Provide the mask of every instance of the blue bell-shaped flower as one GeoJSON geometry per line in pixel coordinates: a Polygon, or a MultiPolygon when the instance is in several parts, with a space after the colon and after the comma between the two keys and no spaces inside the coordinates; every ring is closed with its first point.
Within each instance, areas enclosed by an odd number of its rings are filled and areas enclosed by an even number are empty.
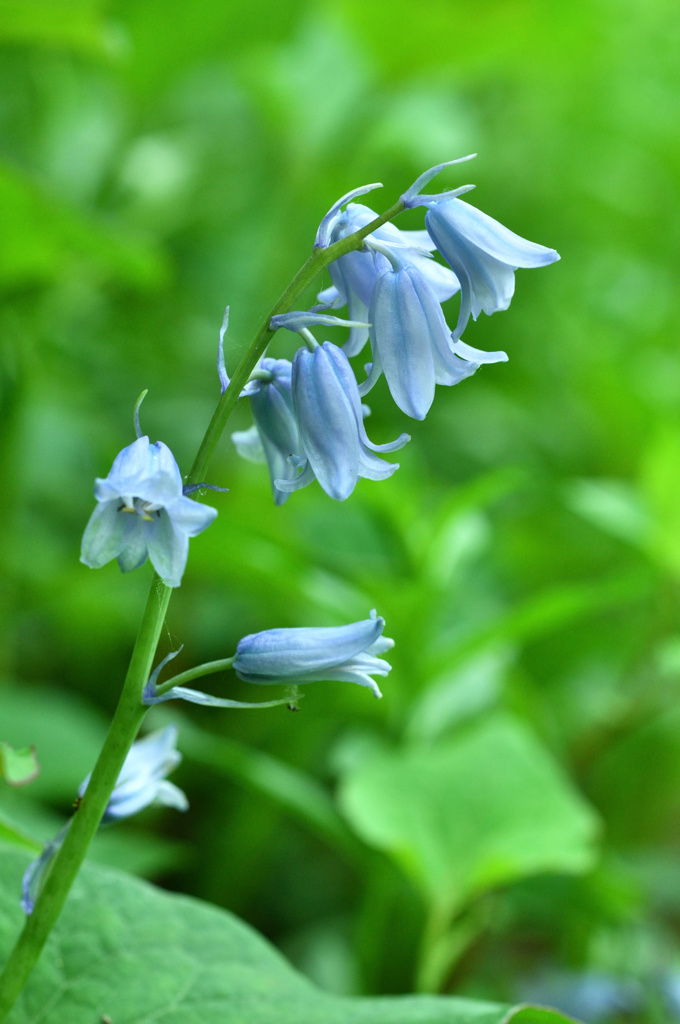
{"type": "Polygon", "coordinates": [[[555,250],[531,242],[514,233],[486,214],[462,200],[452,198],[431,204],[425,218],[426,228],[439,251],[454,271],[461,285],[461,305],[457,324],[453,334],[454,340],[461,336],[471,315],[475,320],[481,311],[491,314],[508,308],[514,292],[514,271],[519,268],[533,268],[551,264],[560,258],[555,250]]]}
{"type": "MultiPolygon", "coordinates": [[[[379,274],[390,265],[385,256],[367,246],[364,250],[351,252],[332,262],[328,268],[334,286],[319,294],[319,300],[337,306],[348,304],[349,320],[366,321],[373,290],[379,274]]],[[[460,290],[455,274],[426,255],[435,247],[426,231],[403,231],[391,223],[386,223],[366,238],[366,243],[374,240],[398,248],[404,262],[416,267],[427,281],[441,303],[460,290]]],[[[336,214],[329,224],[329,244],[344,238],[368,224],[378,216],[375,212],[362,204],[350,203],[345,210],[336,214]]],[[[343,351],[350,357],[360,353],[368,336],[365,328],[353,327],[343,351]]]]}
{"type": "Polygon", "coordinates": [[[392,666],[377,656],[394,647],[393,640],[381,636],[386,622],[373,611],[369,619],[339,627],[317,628],[289,628],[273,629],[249,635],[240,640],[233,666],[239,678],[251,683],[270,684],[280,683],[297,684],[326,680],[342,680],[369,687],[377,698],[383,696],[371,675],[387,676],[392,666]]]}
{"type": "Polygon", "coordinates": [[[282,490],[276,484],[277,480],[293,480],[297,475],[297,470],[290,458],[300,458],[302,454],[299,432],[294,409],[291,385],[292,365],[289,360],[266,358],[261,361],[257,379],[251,381],[241,394],[249,395],[255,426],[247,431],[233,432],[232,439],[240,455],[253,461],[267,461],[275,504],[280,505],[287,500],[290,492],[282,490]]]}
{"type": "MultiPolygon", "coordinates": [[[[400,253],[390,255],[391,264],[380,273],[375,285],[369,311],[371,345],[374,362],[368,379],[359,391],[364,395],[383,370],[393,398],[400,409],[411,417],[422,420],[428,412],[434,398],[435,384],[453,385],[470,376],[478,369],[480,362],[460,358],[451,348],[451,335],[438,299],[428,282],[413,265],[402,262],[400,253]]],[[[498,359],[507,360],[505,353],[496,353],[498,359]]]]}
{"type": "Polygon", "coordinates": [[[278,479],[275,485],[282,490],[293,491],[302,488],[316,478],[325,492],[335,500],[345,500],[352,492],[360,477],[378,480],[387,479],[398,468],[398,464],[388,464],[373,453],[394,451],[404,446],[410,438],[406,433],[389,444],[377,445],[368,440],[363,421],[363,412],[356,378],[344,352],[330,342],[326,342],[312,352],[305,348],[298,350],[293,361],[292,380],[293,401],[300,435],[303,457],[294,461],[303,471],[294,481],[278,479]]]}
{"type": "Polygon", "coordinates": [[[150,444],[148,436],[139,438],[119,453],[108,476],[95,481],[95,496],[98,503],[87,525],[82,541],[81,562],[98,569],[116,557],[123,573],[141,567],[149,556],[156,571],[169,587],[180,586],[188,555],[189,538],[197,535],[209,526],[217,515],[217,510],[184,496],[180,470],[169,448],[161,442],[150,444]]]}

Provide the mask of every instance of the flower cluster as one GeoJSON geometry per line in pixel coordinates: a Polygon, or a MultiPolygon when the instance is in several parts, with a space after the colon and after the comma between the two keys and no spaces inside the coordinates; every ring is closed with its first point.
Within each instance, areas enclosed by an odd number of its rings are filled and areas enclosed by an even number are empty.
{"type": "MultiPolygon", "coordinates": [[[[529,242],[459,198],[471,185],[432,195],[421,195],[423,187],[447,164],[441,164],[425,172],[400,199],[403,209],[426,206],[425,230],[405,231],[388,222],[365,235],[363,247],[346,252],[328,265],[333,286],[318,294],[321,305],[308,313],[296,312],[272,317],[271,328],[298,331],[306,342],[291,361],[265,358],[242,394],[250,398],[255,427],[232,435],[239,454],[268,464],[276,504],[316,479],[330,497],[342,501],[351,494],[359,478],[386,479],[399,467],[374,454],[399,449],[410,439],[405,433],[392,443],[377,445],[368,440],[363,420],[368,411],[361,401],[383,374],[396,405],[411,418],[423,420],[433,403],[436,384],[453,386],[476,372],[481,365],[508,360],[505,351],[485,352],[468,345],[461,337],[471,317],[507,309],[514,292],[514,271],[519,268],[544,266],[560,258],[554,250],[529,242]],[[328,341],[319,346],[308,328],[339,323],[351,328],[342,349],[328,341]],[[370,337],[371,355],[365,380],[358,384],[349,359],[361,353],[370,337]],[[460,307],[455,329],[448,328],[441,304],[460,291],[460,307]],[[321,310],[347,305],[350,319],[344,322],[321,310]],[[431,257],[435,250],[446,260],[446,267],[431,257]]],[[[314,245],[324,249],[366,228],[379,217],[370,207],[351,201],[379,186],[369,185],[344,195],[322,220],[314,245]]]]}

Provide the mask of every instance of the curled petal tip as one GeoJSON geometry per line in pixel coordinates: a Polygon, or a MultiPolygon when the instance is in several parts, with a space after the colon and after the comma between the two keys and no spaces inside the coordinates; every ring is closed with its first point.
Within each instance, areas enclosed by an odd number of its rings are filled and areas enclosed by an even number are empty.
{"type": "MultiPolygon", "coordinates": [[[[468,161],[476,157],[477,154],[468,154],[468,155],[438,164],[424,172],[416,180],[406,191],[400,198],[406,208],[411,208],[414,206],[421,205],[428,200],[432,201],[434,197],[424,197],[420,196],[421,189],[432,180],[443,168],[459,163],[468,161]]],[[[463,186],[464,190],[466,191],[475,186],[463,186]]],[[[442,193],[441,196],[453,194],[450,192],[446,193],[442,193]]]]}
{"type": "Polygon", "coordinates": [[[330,243],[330,233],[333,220],[343,205],[358,197],[378,188],[383,187],[382,183],[373,183],[368,185],[359,187],[347,193],[334,203],[321,222],[315,239],[314,248],[326,248],[330,243]]]}

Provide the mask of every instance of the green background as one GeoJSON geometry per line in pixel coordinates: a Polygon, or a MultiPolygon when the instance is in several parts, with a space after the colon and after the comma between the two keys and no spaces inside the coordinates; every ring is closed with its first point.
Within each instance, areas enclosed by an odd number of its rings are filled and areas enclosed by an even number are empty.
{"type": "MultiPolygon", "coordinates": [[[[433,988],[478,998],[572,1000],[578,985],[620,983],[637,994],[637,1021],[667,1020],[662,984],[679,971],[680,686],[680,371],[677,292],[680,38],[678,6],[665,0],[470,0],[291,2],[0,0],[0,458],[4,495],[0,508],[0,741],[36,746],[43,773],[25,790],[0,784],[0,813],[40,841],[55,833],[95,756],[118,692],[150,577],[148,567],[124,578],[113,564],[95,573],[78,563],[80,536],[92,508],[92,482],[132,438],[132,407],[144,388],[143,429],[169,445],[186,473],[217,399],[216,347],[224,306],[231,305],[226,362],[232,367],[276,297],[307,256],[319,220],[339,194],[376,179],[386,186],[368,201],[386,208],[426,166],[473,151],[478,159],[441,175],[442,186],[476,182],[470,200],[513,230],[562,254],[561,262],[540,272],[519,271],[512,308],[467,328],[466,342],[510,356],[455,388],[440,388],[426,422],[406,421],[381,383],[371,395],[370,438],[380,443],[410,431],[398,473],[384,484],[362,481],[346,504],[333,503],[314,485],[275,509],[265,468],[240,462],[226,434],[209,479],[231,491],[208,499],[221,510],[215,526],[194,542],[184,585],[172,600],[163,652],[185,645],[176,670],[231,654],[242,634],[274,626],[335,625],[365,617],[376,606],[396,644],[382,703],[358,688],[328,683],[308,688],[299,713],[177,710],[184,763],[174,776],[192,801],[187,817],[154,812],[100,836],[94,856],[227,907],[261,930],[317,982],[341,994],[410,992],[418,976],[419,944],[448,913],[455,935],[433,988]],[[529,824],[478,860],[450,894],[436,869],[483,808],[491,836],[505,818],[529,824]],[[413,801],[442,811],[417,834],[396,820],[406,767],[428,762],[428,750],[444,774],[413,801]],[[536,855],[533,771],[562,794],[545,856],[536,855]],[[504,771],[506,740],[524,765],[495,803],[487,788],[504,771]]],[[[214,693],[257,700],[245,683],[215,677],[214,693]]],[[[291,356],[296,342],[277,337],[275,354],[291,356]]],[[[249,426],[248,408],[237,409],[234,430],[249,426]]],[[[416,210],[400,226],[422,226],[416,210]]]]}

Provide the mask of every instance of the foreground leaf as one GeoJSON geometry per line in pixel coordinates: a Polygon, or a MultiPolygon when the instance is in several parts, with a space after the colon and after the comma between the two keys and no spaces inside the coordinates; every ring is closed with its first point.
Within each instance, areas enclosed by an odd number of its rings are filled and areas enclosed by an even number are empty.
{"type": "MultiPolygon", "coordinates": [[[[509,1024],[558,1024],[568,1019],[554,1011],[523,1006],[511,1007],[473,1000],[438,997],[343,998],[321,992],[299,974],[259,935],[228,913],[190,898],[168,894],[140,881],[108,870],[88,866],[83,870],[60,921],[25,992],[7,1024],[93,1024],[106,1015],[116,1024],[244,1024],[509,1024]]],[[[18,906],[18,890],[27,858],[5,846],[0,851],[0,960],[6,956],[24,918],[18,906]]]]}

